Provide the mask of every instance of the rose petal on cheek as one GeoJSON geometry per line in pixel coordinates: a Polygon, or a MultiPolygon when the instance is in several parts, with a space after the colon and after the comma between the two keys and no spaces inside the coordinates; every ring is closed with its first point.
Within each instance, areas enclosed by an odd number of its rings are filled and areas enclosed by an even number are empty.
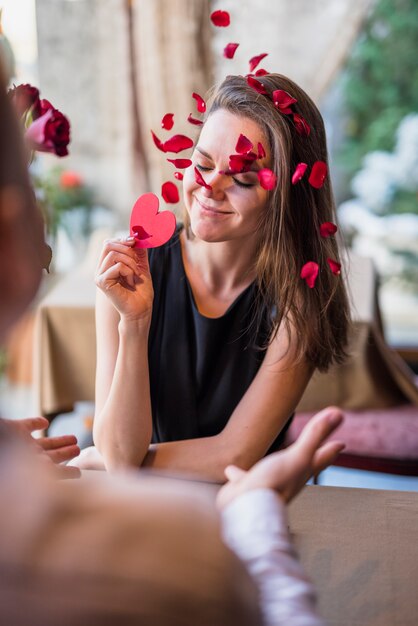
{"type": "Polygon", "coordinates": [[[163,152],[167,151],[165,150],[163,142],[158,138],[152,130],[151,131],[151,132],[154,143],[159,150],[163,152]]]}
{"type": "Polygon", "coordinates": [[[177,180],[182,181],[184,177],[182,173],[177,171],[174,174],[174,176],[177,180]]]}
{"type": "Polygon", "coordinates": [[[252,142],[245,136],[246,135],[240,134],[235,149],[238,154],[245,154],[251,151],[253,147],[253,146],[252,142]]]}
{"type": "Polygon", "coordinates": [[[193,117],[192,114],[193,113],[190,113],[187,119],[188,122],[194,125],[203,125],[203,121],[193,117]]]}
{"type": "Polygon", "coordinates": [[[166,130],[171,130],[174,124],[174,114],[170,113],[166,113],[162,119],[161,124],[162,128],[166,130]]]}
{"type": "Polygon", "coordinates": [[[302,136],[309,136],[311,131],[310,127],[306,120],[300,115],[294,112],[293,116],[293,120],[295,124],[296,131],[302,136]]]}
{"type": "Polygon", "coordinates": [[[263,53],[252,57],[249,61],[249,69],[250,73],[252,73],[260,62],[267,56],[268,56],[268,53],[263,53]]]}
{"type": "Polygon", "coordinates": [[[198,112],[203,113],[206,111],[206,104],[204,99],[198,94],[194,92],[192,95],[192,97],[196,100],[196,104],[198,112]]]}
{"type": "Polygon", "coordinates": [[[334,223],[330,222],[326,222],[320,225],[320,233],[321,237],[326,238],[332,236],[336,233],[338,229],[336,225],[334,223]]]}
{"type": "Polygon", "coordinates": [[[255,76],[258,77],[264,76],[269,74],[270,73],[266,70],[262,68],[260,68],[255,72],[255,76]]]}
{"type": "Polygon", "coordinates": [[[179,202],[179,193],[177,188],[175,184],[169,181],[164,183],[163,184],[161,190],[161,194],[165,202],[174,204],[179,202]]]}
{"type": "Polygon", "coordinates": [[[211,15],[210,18],[213,24],[218,27],[226,27],[230,25],[230,16],[228,12],[227,11],[217,10],[218,11],[214,11],[211,15]]]}
{"type": "Polygon", "coordinates": [[[318,276],[319,272],[319,266],[316,262],[310,261],[305,264],[301,269],[300,278],[304,280],[309,288],[314,288],[316,280],[318,276]]]}
{"type": "Polygon", "coordinates": [[[175,135],[163,143],[163,152],[172,152],[177,153],[189,148],[193,147],[193,141],[188,137],[184,135],[175,135]]]}
{"type": "Polygon", "coordinates": [[[294,185],[302,179],[306,171],[307,167],[308,167],[306,163],[299,163],[296,167],[294,172],[292,176],[292,184],[294,185]]]}
{"type": "Polygon", "coordinates": [[[196,183],[204,187],[209,190],[213,189],[212,188],[211,185],[207,184],[205,180],[203,178],[201,174],[197,168],[195,166],[194,170],[195,178],[196,183]]]}
{"type": "Polygon", "coordinates": [[[189,167],[192,165],[192,161],[189,159],[167,159],[167,161],[173,164],[175,168],[180,169],[184,169],[189,167]]]}
{"type": "Polygon", "coordinates": [[[238,43],[230,43],[226,45],[223,51],[223,55],[225,58],[232,59],[234,56],[237,49],[239,45],[238,43]]]}
{"type": "Polygon", "coordinates": [[[274,189],[277,183],[277,178],[273,171],[268,168],[263,168],[257,172],[257,174],[261,187],[267,190],[271,190],[274,189]]]}
{"type": "Polygon", "coordinates": [[[316,161],[312,167],[312,169],[308,181],[313,188],[320,189],[323,185],[327,175],[327,166],[325,162],[321,161],[316,161]]]}
{"type": "Polygon", "coordinates": [[[341,264],[330,258],[327,258],[327,262],[329,266],[332,273],[337,276],[341,274],[341,264]]]}
{"type": "Polygon", "coordinates": [[[266,155],[265,149],[264,148],[261,142],[258,142],[257,147],[257,159],[261,159],[265,157],[266,155]]]}
{"type": "Polygon", "coordinates": [[[266,94],[268,93],[266,89],[262,83],[258,80],[252,76],[248,75],[246,78],[248,85],[254,89],[259,93],[262,94],[266,94]]]}

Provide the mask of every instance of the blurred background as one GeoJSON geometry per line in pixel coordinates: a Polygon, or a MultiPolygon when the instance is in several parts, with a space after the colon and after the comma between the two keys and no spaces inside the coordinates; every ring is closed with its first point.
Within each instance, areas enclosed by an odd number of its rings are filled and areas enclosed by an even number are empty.
{"type": "MultiPolygon", "coordinates": [[[[40,297],[62,276],[84,262],[96,233],[127,230],[131,207],[140,193],[152,191],[161,197],[161,183],[173,179],[174,169],[152,143],[150,128],[164,139],[161,120],[166,112],[174,113],[174,132],[196,137],[197,130],[187,122],[188,113],[197,114],[192,91],[204,95],[209,87],[229,73],[247,74],[249,57],[265,52],[269,54],[258,67],[288,75],[309,93],[324,115],[329,145],[331,170],[341,229],[348,245],[361,256],[371,258],[377,270],[380,304],[386,341],[416,369],[418,359],[418,74],[417,70],[418,8],[417,0],[211,0],[2,0],[1,49],[13,77],[10,84],[31,83],[71,120],[70,156],[58,160],[48,155],[38,155],[30,168],[38,198],[45,212],[49,239],[54,252],[53,265],[40,297]],[[230,28],[215,28],[208,17],[216,9],[230,11],[230,28]],[[223,48],[232,41],[240,44],[233,59],[223,57],[223,48]]],[[[33,379],[31,350],[34,319],[24,319],[0,365],[10,382],[27,387],[33,379]]],[[[168,207],[176,211],[180,204],[168,207]]]]}

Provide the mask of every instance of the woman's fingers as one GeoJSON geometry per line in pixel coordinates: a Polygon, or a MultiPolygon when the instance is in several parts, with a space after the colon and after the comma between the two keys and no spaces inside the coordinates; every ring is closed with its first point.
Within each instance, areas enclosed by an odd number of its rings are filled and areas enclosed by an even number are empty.
{"type": "Polygon", "coordinates": [[[99,267],[97,273],[99,275],[104,273],[108,269],[117,263],[123,263],[127,266],[130,267],[134,274],[136,274],[140,279],[141,275],[141,270],[138,263],[137,259],[125,254],[115,251],[110,251],[99,267]]]}
{"type": "Polygon", "coordinates": [[[54,450],[60,448],[77,444],[77,438],[73,435],[62,435],[64,436],[50,437],[45,437],[37,439],[36,442],[41,446],[44,451],[54,450]]]}
{"type": "Polygon", "coordinates": [[[100,266],[107,254],[113,250],[126,254],[130,254],[131,249],[133,253],[133,247],[135,243],[135,239],[130,237],[123,239],[109,239],[105,240],[102,249],[98,262],[98,266],[100,266]]]}
{"type": "Polygon", "coordinates": [[[246,471],[241,469],[234,465],[228,465],[225,469],[224,471],[225,475],[228,480],[233,482],[241,478],[248,473],[246,471]]]}
{"type": "Polygon", "coordinates": [[[119,282],[121,278],[133,289],[135,285],[135,275],[131,268],[127,266],[122,262],[118,262],[96,278],[96,285],[105,292],[108,284],[111,283],[119,282]]]}
{"type": "Polygon", "coordinates": [[[69,461],[75,458],[80,454],[80,450],[79,446],[74,444],[55,449],[52,449],[45,452],[54,463],[57,464],[69,461]]]}
{"type": "Polygon", "coordinates": [[[339,455],[345,447],[345,443],[337,441],[333,441],[325,444],[320,448],[315,453],[312,465],[312,471],[313,475],[317,475],[329,466],[333,464],[339,455]]]}

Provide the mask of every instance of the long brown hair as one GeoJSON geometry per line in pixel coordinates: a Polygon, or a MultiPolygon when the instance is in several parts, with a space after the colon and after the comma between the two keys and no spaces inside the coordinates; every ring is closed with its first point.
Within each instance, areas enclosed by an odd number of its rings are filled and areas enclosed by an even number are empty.
{"type": "MultiPolygon", "coordinates": [[[[308,182],[308,176],[293,186],[291,182],[292,175],[298,163],[307,163],[309,168],[317,161],[328,162],[325,130],[321,114],[312,100],[298,85],[283,75],[269,74],[258,78],[268,93],[264,96],[252,88],[243,76],[228,76],[219,86],[215,87],[208,101],[206,118],[219,109],[224,109],[236,115],[254,120],[263,130],[268,141],[271,154],[271,168],[277,176],[277,185],[270,194],[268,204],[259,224],[259,245],[255,266],[260,298],[255,317],[259,321],[266,306],[275,312],[272,340],[283,323],[288,333],[297,340],[293,344],[296,361],[306,357],[318,370],[325,371],[333,362],[340,363],[345,359],[349,321],[349,304],[343,280],[331,272],[327,262],[328,257],[340,263],[336,237],[321,238],[320,225],[325,222],[336,222],[335,204],[329,175],[320,189],[313,188],[308,182]],[[281,114],[273,103],[272,92],[279,89],[287,92],[298,101],[292,109],[307,121],[311,130],[309,137],[298,133],[291,115],[281,114]],[[318,262],[320,270],[315,286],[311,289],[300,277],[301,268],[309,261],[318,262]]],[[[189,225],[188,215],[184,219],[187,232],[189,225]]]]}

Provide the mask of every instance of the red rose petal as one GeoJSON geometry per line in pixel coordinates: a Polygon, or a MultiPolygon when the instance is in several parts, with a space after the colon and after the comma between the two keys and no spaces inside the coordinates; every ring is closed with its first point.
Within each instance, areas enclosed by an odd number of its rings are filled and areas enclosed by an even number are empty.
{"type": "Polygon", "coordinates": [[[189,137],[182,135],[175,135],[163,143],[163,152],[172,152],[177,153],[189,148],[193,147],[193,141],[189,137]]]}
{"type": "Polygon", "coordinates": [[[166,113],[162,119],[161,124],[162,128],[166,130],[171,130],[174,124],[174,114],[170,113],[166,113]]]}
{"type": "Polygon", "coordinates": [[[327,262],[331,270],[334,275],[340,275],[341,273],[341,264],[337,262],[330,258],[327,258],[327,262]]]}
{"type": "Polygon", "coordinates": [[[194,125],[203,125],[203,121],[193,117],[191,113],[190,113],[187,119],[188,122],[194,125]]]}
{"type": "Polygon", "coordinates": [[[332,236],[336,233],[338,229],[336,225],[331,222],[326,222],[320,225],[320,235],[325,238],[332,236]]]}
{"type": "Polygon", "coordinates": [[[209,190],[213,189],[212,188],[211,185],[209,185],[206,183],[198,169],[196,167],[194,168],[195,178],[196,182],[200,185],[204,187],[209,190]]]}
{"type": "Polygon", "coordinates": [[[184,177],[182,173],[176,171],[174,174],[174,176],[177,180],[182,181],[184,177]]]}
{"type": "Polygon", "coordinates": [[[226,58],[231,59],[234,57],[237,47],[238,49],[239,44],[237,43],[230,43],[224,48],[223,55],[226,58]]]}
{"type": "Polygon", "coordinates": [[[165,150],[163,142],[158,138],[152,130],[151,131],[151,132],[154,143],[158,149],[162,151],[163,152],[167,151],[165,150]]]}
{"type": "Polygon", "coordinates": [[[161,194],[165,202],[174,204],[179,202],[179,193],[177,188],[175,184],[169,181],[162,184],[161,194]]]}
{"type": "Polygon", "coordinates": [[[277,183],[277,178],[275,174],[271,170],[267,168],[263,168],[257,172],[258,178],[262,187],[267,190],[273,190],[277,183]]]}
{"type": "Polygon", "coordinates": [[[265,149],[261,143],[262,142],[258,142],[257,147],[257,159],[261,159],[265,157],[266,155],[265,149]]]}
{"type": "Polygon", "coordinates": [[[184,169],[189,167],[192,165],[192,161],[189,159],[167,159],[167,161],[171,163],[178,169],[184,169]]]}
{"type": "Polygon", "coordinates": [[[254,73],[253,72],[259,63],[267,56],[268,56],[268,53],[262,53],[262,54],[252,57],[249,61],[249,69],[250,73],[254,73]]]}
{"type": "Polygon", "coordinates": [[[235,149],[238,154],[245,154],[251,151],[253,147],[253,146],[252,142],[245,136],[246,135],[240,134],[235,149]]]}
{"type": "Polygon", "coordinates": [[[198,94],[194,92],[192,95],[192,97],[196,100],[196,104],[198,112],[203,113],[206,111],[206,104],[204,99],[198,94]]]}
{"type": "Polygon", "coordinates": [[[309,136],[309,135],[311,131],[310,127],[306,120],[300,115],[294,112],[293,116],[293,120],[295,124],[296,130],[300,135],[305,136],[309,136]]]}
{"type": "Polygon", "coordinates": [[[294,98],[287,92],[283,90],[275,90],[272,94],[273,104],[279,109],[282,114],[288,114],[292,113],[291,105],[297,103],[297,100],[294,98]]]}
{"type": "Polygon", "coordinates": [[[211,15],[210,18],[213,24],[218,27],[226,27],[230,25],[230,16],[228,12],[227,11],[217,10],[218,11],[214,11],[211,15]]]}
{"type": "Polygon", "coordinates": [[[251,152],[244,155],[240,154],[230,155],[229,160],[229,169],[226,173],[230,174],[243,173],[249,171],[253,163],[257,159],[257,155],[253,152],[251,152]]]}
{"type": "Polygon", "coordinates": [[[308,181],[313,187],[317,189],[321,188],[326,178],[327,174],[327,166],[325,162],[321,161],[316,161],[312,167],[312,169],[308,181]]]}
{"type": "Polygon", "coordinates": [[[292,177],[292,184],[294,185],[302,179],[306,171],[307,167],[308,167],[306,163],[299,163],[296,167],[292,177]]]}
{"type": "Polygon", "coordinates": [[[315,285],[316,280],[318,276],[319,271],[319,267],[317,263],[310,261],[305,264],[301,269],[300,278],[305,280],[308,287],[312,289],[315,285]]]}
{"type": "Polygon", "coordinates": [[[262,94],[266,94],[268,93],[266,89],[262,83],[252,76],[248,75],[246,78],[248,85],[254,89],[259,93],[262,94]]]}
{"type": "Polygon", "coordinates": [[[268,71],[262,68],[259,68],[255,73],[255,75],[256,77],[268,75],[269,73],[268,71]]]}

